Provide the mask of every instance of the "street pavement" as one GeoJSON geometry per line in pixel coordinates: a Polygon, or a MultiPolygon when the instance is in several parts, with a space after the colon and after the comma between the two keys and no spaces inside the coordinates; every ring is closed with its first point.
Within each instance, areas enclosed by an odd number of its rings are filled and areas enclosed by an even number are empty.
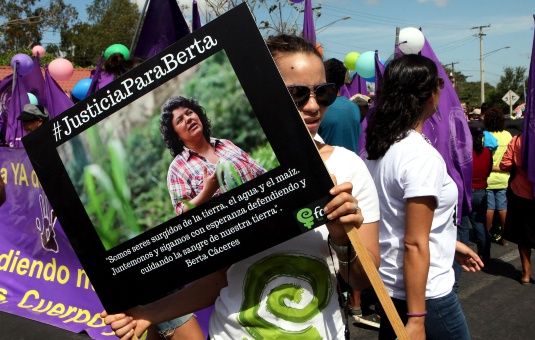
{"type": "MultiPolygon", "coordinates": [[[[491,250],[491,260],[485,266],[484,271],[476,273],[463,273],[460,280],[459,296],[470,329],[472,340],[500,340],[504,339],[525,340],[535,340],[535,284],[523,285],[519,283],[521,266],[516,244],[510,243],[504,246],[493,243],[491,250]]],[[[351,334],[351,340],[366,340],[377,339],[378,331],[352,324],[350,328],[351,334]]],[[[535,256],[532,256],[532,262],[535,261],[535,256]]]]}
{"type": "MultiPolygon", "coordinates": [[[[519,284],[520,272],[520,262],[518,252],[515,244],[510,243],[505,246],[492,244],[492,260],[486,264],[485,271],[477,273],[463,273],[460,282],[460,299],[474,340],[502,339],[527,340],[535,339],[535,284],[523,285],[519,284]]],[[[54,327],[0,312],[0,339],[19,340],[35,340],[39,339],[56,340],[87,340],[88,336],[68,332],[54,327]]],[[[361,327],[351,324],[351,340],[364,339],[377,339],[377,330],[361,327]]],[[[535,255],[531,258],[535,262],[535,255]]]]}

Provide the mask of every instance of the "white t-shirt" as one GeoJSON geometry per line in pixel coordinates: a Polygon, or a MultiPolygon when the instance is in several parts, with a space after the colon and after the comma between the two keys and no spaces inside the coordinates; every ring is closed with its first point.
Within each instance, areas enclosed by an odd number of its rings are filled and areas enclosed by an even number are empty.
{"type": "MultiPolygon", "coordinates": [[[[328,229],[324,225],[232,265],[227,272],[228,286],[222,289],[215,304],[215,308],[210,320],[210,336],[214,339],[248,339],[259,338],[272,339],[276,338],[283,339],[299,335],[305,338],[318,339],[343,339],[344,327],[341,311],[339,306],[333,264],[327,243],[328,229]]],[[[379,205],[375,188],[370,175],[363,161],[352,152],[343,148],[336,147],[326,163],[327,169],[336,176],[338,183],[349,181],[353,183],[353,194],[358,200],[365,218],[365,224],[379,220],[379,205]]]]}
{"type": "Polygon", "coordinates": [[[379,197],[381,217],[379,237],[381,260],[379,271],[385,285],[391,296],[400,299],[406,298],[403,270],[405,223],[405,211],[406,199],[415,197],[434,196],[437,202],[437,207],[434,212],[429,241],[430,253],[430,265],[426,287],[426,299],[442,297],[452,290],[454,275],[452,267],[454,257],[456,238],[456,227],[454,223],[454,210],[457,203],[457,187],[447,172],[445,163],[440,154],[417,131],[410,131],[407,137],[391,146],[384,156],[377,160],[365,160],[375,183],[379,197]]]}

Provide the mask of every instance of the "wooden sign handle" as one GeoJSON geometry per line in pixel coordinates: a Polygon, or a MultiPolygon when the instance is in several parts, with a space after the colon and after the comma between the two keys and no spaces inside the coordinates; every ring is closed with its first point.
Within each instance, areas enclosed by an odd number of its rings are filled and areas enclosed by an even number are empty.
{"type": "Polygon", "coordinates": [[[396,309],[387,291],[371,258],[367,250],[360,240],[360,237],[356,228],[350,228],[350,230],[345,229],[352,245],[369,280],[393,329],[399,340],[409,340],[408,335],[396,309]]]}

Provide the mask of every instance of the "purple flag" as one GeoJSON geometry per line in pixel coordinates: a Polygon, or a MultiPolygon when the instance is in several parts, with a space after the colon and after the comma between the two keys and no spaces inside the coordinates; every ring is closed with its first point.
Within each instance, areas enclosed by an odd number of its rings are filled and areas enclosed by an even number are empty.
{"type": "Polygon", "coordinates": [[[339,96],[343,96],[349,99],[351,97],[347,86],[345,83],[340,89],[339,92],[339,96]]]}
{"type": "Polygon", "coordinates": [[[23,77],[18,75],[15,69],[13,78],[12,93],[8,105],[6,127],[6,134],[5,136],[7,144],[12,147],[21,147],[22,145],[20,140],[24,133],[21,122],[17,118],[20,114],[24,105],[29,103],[29,99],[27,93],[28,92],[22,79],[23,77]]]}
{"type": "Polygon", "coordinates": [[[385,67],[384,66],[380,61],[378,52],[379,51],[375,50],[375,58],[374,56],[375,63],[375,89],[379,88],[381,84],[383,77],[385,67]]]}
{"type": "Polygon", "coordinates": [[[46,106],[46,100],[44,92],[44,81],[43,74],[41,69],[40,58],[36,56],[37,57],[33,57],[33,67],[31,72],[23,77],[23,81],[25,85],[27,91],[32,93],[37,97],[39,104],[46,106]]]}
{"type": "Polygon", "coordinates": [[[115,75],[108,73],[103,70],[103,66],[104,60],[102,56],[98,62],[95,69],[91,72],[91,76],[92,81],[88,90],[87,96],[94,94],[97,91],[105,86],[115,80],[115,75]]]}
{"type": "Polygon", "coordinates": [[[54,118],[66,110],[74,105],[70,98],[68,96],[51,76],[47,67],[45,70],[45,93],[47,105],[46,107],[49,112],[50,118],[54,118]]]}
{"type": "Polygon", "coordinates": [[[197,1],[195,0],[193,0],[192,11],[192,31],[194,31],[201,27],[202,27],[199,11],[197,1]]]}
{"type": "Polygon", "coordinates": [[[305,0],[304,13],[303,32],[302,34],[304,39],[314,45],[316,44],[316,35],[314,25],[314,23],[312,5],[312,0],[305,0]]]}
{"type": "Polygon", "coordinates": [[[425,56],[433,60],[437,67],[439,76],[444,80],[444,87],[441,92],[438,110],[431,118],[427,120],[423,130],[425,134],[442,156],[445,162],[449,174],[455,182],[458,188],[458,207],[457,216],[459,223],[463,214],[467,214],[471,209],[472,156],[472,139],[464,113],[461,107],[460,101],[445,70],[433,51],[427,39],[421,51],[421,55],[425,56]]]}
{"type": "Polygon", "coordinates": [[[535,33],[534,33],[531,59],[526,96],[526,103],[524,115],[524,122],[522,142],[522,160],[523,166],[527,173],[528,178],[533,185],[533,192],[535,197],[535,33]]]}
{"type": "Polygon", "coordinates": [[[190,33],[189,28],[181,12],[176,0],[165,0],[151,1],[150,1],[141,23],[137,40],[133,49],[133,56],[137,58],[147,59],[155,55],[179,39],[190,33]]]}
{"type": "Polygon", "coordinates": [[[347,86],[347,89],[349,93],[349,97],[353,96],[358,93],[366,95],[368,95],[368,89],[367,91],[366,81],[362,78],[355,72],[355,73],[351,81],[347,86]]]}
{"type": "Polygon", "coordinates": [[[0,147],[0,169],[5,169],[6,189],[6,200],[0,208],[0,281],[0,311],[42,322],[75,332],[86,331],[93,340],[117,339],[99,316],[103,308],[65,234],[56,219],[55,214],[42,189],[24,149],[16,148],[0,147]]]}
{"type": "Polygon", "coordinates": [[[8,106],[12,93],[12,83],[13,75],[11,74],[2,79],[0,83],[0,145],[5,144],[5,139],[7,127],[8,106]]]}

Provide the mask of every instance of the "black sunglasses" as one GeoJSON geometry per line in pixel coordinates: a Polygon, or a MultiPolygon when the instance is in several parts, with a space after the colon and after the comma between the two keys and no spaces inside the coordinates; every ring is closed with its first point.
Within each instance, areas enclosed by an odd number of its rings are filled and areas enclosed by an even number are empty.
{"type": "Polygon", "coordinates": [[[312,92],[318,104],[322,106],[328,106],[332,104],[335,100],[337,96],[338,90],[334,83],[325,83],[316,85],[310,87],[302,85],[296,85],[286,86],[293,99],[297,107],[301,107],[305,105],[308,101],[310,97],[312,92]]]}

